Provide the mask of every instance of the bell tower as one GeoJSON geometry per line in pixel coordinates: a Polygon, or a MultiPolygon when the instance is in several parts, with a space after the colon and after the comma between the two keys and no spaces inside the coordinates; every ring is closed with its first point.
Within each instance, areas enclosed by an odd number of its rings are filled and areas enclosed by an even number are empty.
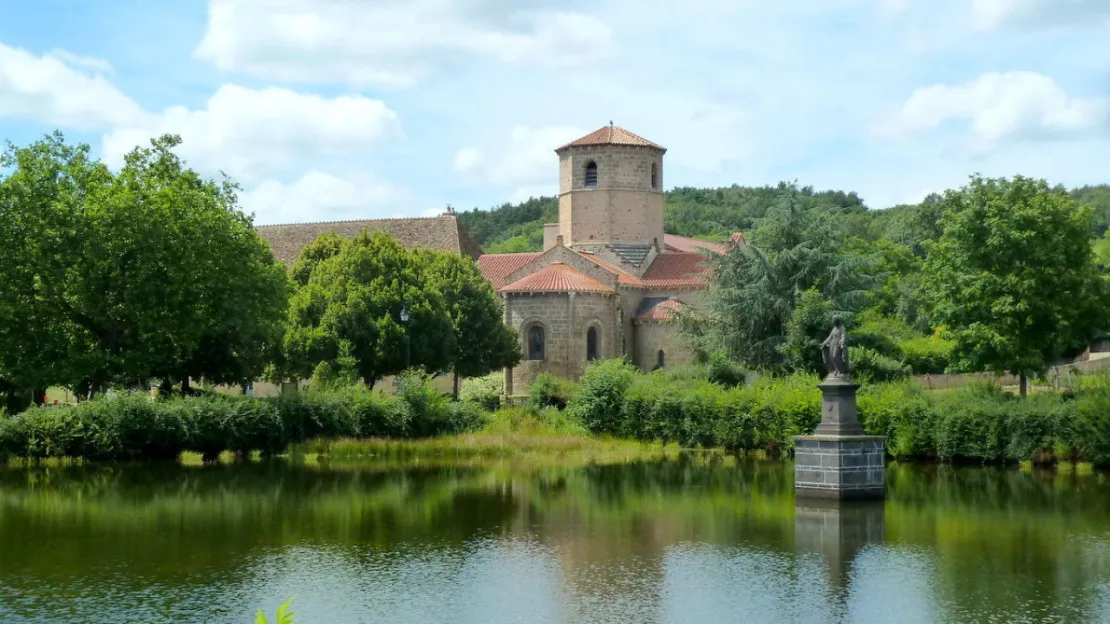
{"type": "Polygon", "coordinates": [[[611,123],[555,150],[559,157],[559,218],[558,231],[566,246],[587,251],[599,248],[607,248],[624,258],[627,254],[642,260],[653,246],[657,251],[663,247],[663,157],[666,149],[611,123]]]}

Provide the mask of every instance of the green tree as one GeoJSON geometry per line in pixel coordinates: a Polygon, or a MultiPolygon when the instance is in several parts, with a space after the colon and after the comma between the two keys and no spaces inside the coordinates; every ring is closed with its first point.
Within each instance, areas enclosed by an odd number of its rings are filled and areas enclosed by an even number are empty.
{"type": "Polygon", "coordinates": [[[319,262],[312,270],[305,285],[294,294],[290,303],[289,324],[284,341],[288,371],[303,378],[310,377],[322,361],[339,369],[340,347],[346,340],[348,356],[354,359],[359,377],[371,387],[384,376],[400,372],[409,366],[420,366],[429,371],[443,371],[451,365],[455,347],[454,333],[444,298],[435,286],[428,284],[427,263],[403,247],[386,233],[365,233],[342,243],[338,253],[319,262]],[[409,315],[408,322],[402,320],[402,309],[409,315]]]}
{"type": "Polygon", "coordinates": [[[189,375],[241,380],[260,370],[285,306],[285,276],[247,218],[236,208],[235,185],[205,180],[189,169],[171,152],[181,139],[167,135],[129,153],[118,175],[88,157],[88,146],[68,146],[59,132],[22,149],[9,148],[4,161],[10,172],[0,183],[0,284],[0,368],[12,384],[36,390],[55,384],[71,386],[82,396],[102,390],[108,383],[137,384],[155,376],[187,382],[189,375]]]}
{"type": "Polygon", "coordinates": [[[1090,243],[1091,217],[1089,209],[1081,208],[1063,189],[1050,189],[1045,181],[1022,177],[991,179],[973,176],[967,186],[944,194],[943,234],[938,242],[930,247],[924,272],[937,323],[946,327],[955,344],[954,354],[961,367],[975,370],[1010,371],[1020,375],[1022,396],[1026,393],[1027,375],[1040,373],[1070,350],[1079,348],[1106,326],[1107,285],[1094,264],[1090,243]]]}
{"type": "Polygon", "coordinates": [[[819,291],[811,288],[798,294],[790,319],[786,322],[784,341],[780,347],[787,366],[792,370],[818,373],[825,370],[821,350],[821,344],[829,331],[834,309],[833,304],[821,295],[819,291]]]}
{"type": "Polygon", "coordinates": [[[9,411],[19,411],[33,397],[38,401],[49,384],[70,382],[81,374],[80,359],[97,356],[86,354],[90,344],[82,339],[81,328],[66,312],[70,302],[59,295],[75,262],[79,238],[84,227],[81,211],[84,204],[99,201],[108,191],[112,176],[108,169],[90,157],[88,145],[68,146],[60,133],[55,133],[27,147],[19,149],[9,143],[0,160],[0,168],[7,172],[0,180],[0,377],[6,381],[2,388],[9,411]]]}
{"type": "Polygon", "coordinates": [[[453,253],[422,251],[417,254],[424,259],[429,284],[438,290],[446,304],[454,335],[454,350],[451,354],[454,398],[458,398],[460,377],[479,377],[501,368],[514,366],[521,360],[521,351],[516,330],[504,324],[502,307],[488,280],[484,278],[477,264],[469,258],[453,253]]]}
{"type": "Polygon", "coordinates": [[[704,298],[704,311],[684,319],[684,331],[698,351],[705,353],[723,350],[732,358],[755,368],[778,370],[788,368],[784,354],[787,327],[801,293],[813,289],[838,312],[846,314],[861,308],[871,279],[868,258],[851,252],[847,244],[849,239],[837,212],[804,211],[792,194],[785,194],[753,233],[751,246],[735,246],[725,254],[711,258],[708,263],[711,269],[710,284],[704,298]]]}
{"type": "Polygon", "coordinates": [[[318,264],[338,254],[342,247],[344,239],[333,233],[324,233],[315,240],[304,247],[292,269],[292,280],[299,286],[305,286],[308,282],[312,272],[318,264]]]}

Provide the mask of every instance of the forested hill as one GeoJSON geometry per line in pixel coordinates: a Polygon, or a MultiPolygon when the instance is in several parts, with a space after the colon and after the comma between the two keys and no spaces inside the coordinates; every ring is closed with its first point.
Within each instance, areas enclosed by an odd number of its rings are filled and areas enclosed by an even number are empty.
{"type": "MultiPolygon", "coordinates": [[[[920,205],[906,205],[880,210],[868,210],[863,199],[853,192],[833,191],[817,191],[812,188],[781,183],[777,186],[751,187],[737,186],[714,188],[676,188],[665,193],[665,232],[706,240],[721,241],[735,231],[751,231],[771,207],[783,202],[794,201],[799,209],[806,211],[840,210],[847,215],[865,238],[887,236],[923,218],[927,221],[934,198],[929,198],[920,205]]],[[[558,221],[557,201],[555,197],[540,197],[516,204],[505,204],[489,210],[472,209],[458,214],[470,235],[488,253],[538,251],[542,249],[544,223],[558,221]]],[[[1091,206],[1095,215],[1095,235],[1101,235],[1110,225],[1110,184],[1077,188],[1070,193],[1080,202],[1091,206]]],[[[923,223],[913,227],[928,226],[923,223]]]]}

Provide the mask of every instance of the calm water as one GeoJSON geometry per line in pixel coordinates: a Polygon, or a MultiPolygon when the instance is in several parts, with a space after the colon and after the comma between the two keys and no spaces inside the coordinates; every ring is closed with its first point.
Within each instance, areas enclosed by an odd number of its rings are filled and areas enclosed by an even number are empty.
{"type": "Polygon", "coordinates": [[[400,623],[711,622],[1110,622],[1110,480],[1100,475],[1032,474],[1014,470],[893,466],[888,469],[889,498],[881,505],[807,508],[793,501],[790,464],[686,460],[655,464],[521,472],[495,468],[335,469],[269,464],[206,467],[145,466],[0,471],[0,622],[212,622],[249,623],[260,606],[271,613],[286,597],[293,597],[299,624],[362,622],[400,623]]]}

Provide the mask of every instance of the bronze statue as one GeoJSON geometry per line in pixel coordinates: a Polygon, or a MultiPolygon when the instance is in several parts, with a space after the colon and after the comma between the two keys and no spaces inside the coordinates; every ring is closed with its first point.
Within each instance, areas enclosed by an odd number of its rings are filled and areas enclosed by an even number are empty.
{"type": "Polygon", "coordinates": [[[832,330],[821,346],[823,359],[830,377],[848,377],[848,364],[846,344],[846,333],[842,317],[834,316],[832,330]]]}

